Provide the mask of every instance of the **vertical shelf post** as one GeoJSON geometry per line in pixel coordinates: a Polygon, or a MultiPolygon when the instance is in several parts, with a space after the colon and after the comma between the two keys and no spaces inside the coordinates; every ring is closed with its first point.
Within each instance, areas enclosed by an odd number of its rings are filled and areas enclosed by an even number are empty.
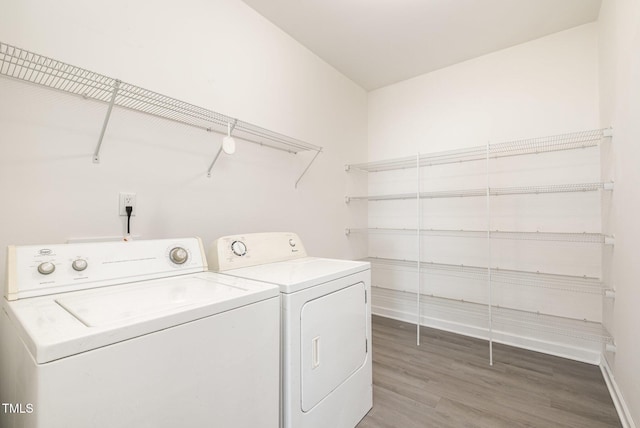
{"type": "Polygon", "coordinates": [[[420,335],[421,313],[421,307],[420,303],[421,295],[421,241],[420,226],[421,222],[420,189],[420,155],[418,151],[416,158],[417,183],[416,190],[416,227],[417,235],[416,233],[417,245],[417,321],[416,342],[418,347],[420,344],[420,335]]]}
{"type": "Polygon", "coordinates": [[[487,273],[488,299],[488,326],[489,348],[489,362],[491,367],[493,364],[493,345],[492,322],[492,308],[491,259],[491,220],[490,201],[491,197],[490,192],[490,143],[487,141],[486,150],[486,205],[487,227],[487,273]]]}

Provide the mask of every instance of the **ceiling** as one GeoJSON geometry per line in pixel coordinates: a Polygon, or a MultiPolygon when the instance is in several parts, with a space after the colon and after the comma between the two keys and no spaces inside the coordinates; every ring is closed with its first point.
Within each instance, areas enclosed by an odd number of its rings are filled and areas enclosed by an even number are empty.
{"type": "Polygon", "coordinates": [[[248,5],[366,90],[372,90],[425,73],[550,34],[597,20],[601,0],[242,0],[248,5]]]}

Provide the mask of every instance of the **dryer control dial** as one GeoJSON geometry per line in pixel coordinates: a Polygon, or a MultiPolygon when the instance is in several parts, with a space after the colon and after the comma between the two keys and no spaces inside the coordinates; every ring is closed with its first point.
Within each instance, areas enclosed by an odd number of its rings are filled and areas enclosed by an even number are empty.
{"type": "Polygon", "coordinates": [[[237,256],[241,256],[240,257],[245,255],[247,251],[246,245],[241,241],[237,241],[237,240],[232,242],[231,247],[232,252],[237,256]]]}
{"type": "Polygon", "coordinates": [[[169,255],[171,260],[171,261],[177,264],[184,264],[188,259],[188,253],[184,248],[180,247],[176,247],[172,249],[171,250],[169,255]]]}
{"type": "Polygon", "coordinates": [[[81,272],[79,271],[84,271],[88,266],[87,260],[83,259],[77,259],[72,262],[72,268],[76,271],[81,272]]]}
{"type": "Polygon", "coordinates": [[[43,262],[38,265],[37,269],[39,273],[44,275],[48,275],[54,272],[55,270],[55,264],[51,262],[43,262]]]}

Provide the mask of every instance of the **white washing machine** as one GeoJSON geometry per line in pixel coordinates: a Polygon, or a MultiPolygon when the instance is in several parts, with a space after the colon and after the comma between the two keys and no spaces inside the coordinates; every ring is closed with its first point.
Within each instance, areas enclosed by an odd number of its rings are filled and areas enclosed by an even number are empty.
{"type": "Polygon", "coordinates": [[[219,238],[211,246],[208,253],[211,269],[239,278],[250,279],[279,286],[281,297],[281,365],[281,386],[282,402],[281,426],[287,428],[354,428],[372,407],[371,311],[370,300],[370,263],[362,262],[308,257],[299,237],[293,233],[257,233],[219,238]]]}
{"type": "Polygon", "coordinates": [[[208,272],[202,244],[198,238],[141,241],[8,247],[8,276],[2,303],[0,338],[0,426],[8,428],[126,428],[279,427],[279,295],[277,286],[208,272]]]}

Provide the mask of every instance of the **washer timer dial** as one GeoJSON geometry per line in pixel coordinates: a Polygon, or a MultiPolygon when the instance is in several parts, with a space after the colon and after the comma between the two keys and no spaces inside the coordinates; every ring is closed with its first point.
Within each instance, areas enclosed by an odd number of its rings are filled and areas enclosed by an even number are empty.
{"type": "Polygon", "coordinates": [[[245,255],[247,251],[246,245],[241,241],[233,241],[231,245],[231,249],[234,255],[241,257],[245,255]]]}
{"type": "Polygon", "coordinates": [[[54,272],[55,270],[55,264],[51,262],[43,262],[38,265],[37,269],[40,274],[44,275],[48,275],[54,272]]]}

